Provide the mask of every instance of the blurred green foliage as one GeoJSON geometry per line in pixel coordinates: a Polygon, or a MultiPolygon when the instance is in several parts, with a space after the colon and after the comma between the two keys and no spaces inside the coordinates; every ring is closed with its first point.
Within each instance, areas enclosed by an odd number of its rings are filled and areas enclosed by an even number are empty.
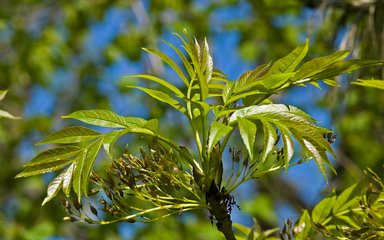
{"type": "MultiPolygon", "coordinates": [[[[44,235],[64,236],[68,239],[118,239],[118,226],[96,227],[65,223],[60,219],[63,214],[57,202],[48,204],[43,210],[39,207],[45,194],[46,179],[37,178],[14,180],[14,176],[20,171],[21,165],[35,154],[36,148],[32,145],[41,138],[64,124],[57,118],[75,110],[94,108],[110,108],[110,94],[98,86],[102,80],[108,80],[107,69],[123,58],[133,62],[137,62],[149,72],[164,74],[164,68],[160,62],[143,56],[140,47],[153,47],[162,35],[185,28],[198,37],[224,37],[230,33],[239,34],[239,42],[233,46],[247,62],[253,64],[265,62],[282,56],[307,37],[311,39],[313,55],[326,54],[335,49],[354,49],[354,57],[384,59],[384,37],[382,25],[384,8],[382,1],[330,1],[314,0],[264,1],[236,0],[214,1],[177,1],[101,0],[91,1],[83,0],[73,1],[1,0],[0,5],[0,89],[10,89],[0,108],[24,118],[15,122],[1,118],[0,127],[0,235],[5,239],[31,239],[40,231],[38,239],[44,239],[44,235]],[[109,30],[104,28],[95,35],[92,29],[111,18],[111,11],[123,11],[127,16],[112,31],[116,32],[106,46],[99,47],[92,44],[91,37],[98,39],[109,30]],[[55,100],[49,111],[42,111],[44,101],[35,103],[36,92],[51,93],[55,100]],[[65,73],[62,81],[57,80],[58,73],[65,73]]],[[[346,85],[346,79],[340,79],[341,87],[330,91],[319,105],[330,110],[337,135],[337,155],[338,175],[332,184],[341,189],[352,184],[364,176],[361,169],[369,166],[383,176],[382,162],[383,158],[384,98],[383,91],[346,85]]],[[[260,183],[263,195],[275,200],[284,199],[299,211],[305,206],[301,196],[294,194],[288,197],[278,192],[283,180],[275,175],[272,182],[260,183]]],[[[174,228],[175,236],[189,236],[193,239],[210,239],[209,235],[201,236],[196,229],[209,229],[210,225],[201,225],[197,219],[195,224],[188,224],[184,234],[179,232],[181,228],[174,228]]],[[[163,115],[169,118],[163,107],[146,100],[156,117],[163,115]]],[[[278,222],[273,224],[258,212],[261,207],[251,210],[266,227],[277,226],[278,222]]],[[[360,72],[360,76],[375,76],[379,79],[384,78],[384,69],[378,69],[368,73],[360,72]]],[[[153,233],[145,229],[160,229],[149,225],[138,231],[141,237],[153,233]]],[[[183,140],[184,135],[175,130],[171,135],[183,140]]],[[[138,95],[131,101],[144,101],[138,95]]],[[[205,215],[196,217],[206,220],[205,215]]]]}

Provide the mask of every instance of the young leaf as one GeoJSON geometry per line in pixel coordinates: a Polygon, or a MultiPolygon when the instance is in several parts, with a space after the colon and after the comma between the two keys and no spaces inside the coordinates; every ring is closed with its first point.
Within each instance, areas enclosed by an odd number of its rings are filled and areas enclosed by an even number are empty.
{"type": "Polygon", "coordinates": [[[281,132],[282,139],[284,144],[284,150],[283,148],[284,154],[285,164],[286,172],[288,169],[290,160],[292,159],[294,152],[294,144],[290,136],[290,132],[289,131],[284,125],[280,124],[278,124],[278,127],[281,132]]]}
{"type": "Polygon", "coordinates": [[[264,143],[262,155],[261,160],[264,163],[269,153],[273,150],[277,137],[276,131],[273,127],[268,121],[262,120],[261,121],[263,126],[264,138],[264,143]]]}
{"type": "Polygon", "coordinates": [[[312,212],[312,220],[318,223],[323,224],[323,223],[331,213],[333,207],[336,199],[336,196],[332,195],[328,197],[327,197],[321,201],[321,202],[316,205],[312,212]]]}
{"type": "Polygon", "coordinates": [[[255,70],[248,71],[241,75],[237,81],[236,79],[234,90],[235,94],[237,94],[244,91],[248,89],[252,86],[254,86],[254,82],[259,78],[263,76],[267,73],[270,68],[270,64],[263,64],[254,69],[255,70]]]}
{"type": "Polygon", "coordinates": [[[313,79],[324,79],[336,76],[342,74],[346,73],[350,73],[352,71],[367,67],[370,67],[383,65],[384,61],[382,60],[373,60],[357,59],[353,59],[351,60],[347,60],[335,62],[331,67],[323,69],[323,71],[319,72],[311,77],[313,79]]]}
{"type": "Polygon", "coordinates": [[[123,117],[111,111],[107,110],[80,110],[63,117],[61,118],[69,118],[76,119],[89,124],[99,126],[113,128],[122,128],[133,127],[137,126],[141,122],[146,120],[138,118],[132,118],[123,117]]]}
{"type": "Polygon", "coordinates": [[[0,109],[0,118],[1,118],[5,117],[3,118],[14,119],[20,119],[20,117],[16,117],[14,116],[10,113],[6,111],[0,109]]]}
{"type": "Polygon", "coordinates": [[[159,57],[165,62],[174,70],[184,83],[187,86],[189,86],[189,81],[186,77],[183,72],[177,64],[170,58],[165,54],[158,50],[154,49],[150,49],[144,48],[144,50],[155,55],[159,57]]]}
{"type": "Polygon", "coordinates": [[[48,202],[54,197],[55,197],[62,187],[64,175],[65,175],[65,171],[63,172],[52,180],[49,184],[47,190],[47,195],[43,201],[42,204],[42,206],[46,204],[48,202]]]}
{"type": "Polygon", "coordinates": [[[185,96],[177,87],[170,83],[162,79],[151,75],[145,74],[136,74],[134,75],[127,76],[124,78],[142,78],[147,79],[154,82],[158,83],[173,92],[176,96],[180,98],[184,98],[185,96]]]}
{"type": "Polygon", "coordinates": [[[210,152],[212,151],[214,145],[219,142],[221,138],[222,138],[233,129],[229,126],[219,122],[216,122],[216,121],[212,123],[209,134],[208,141],[208,147],[207,151],[210,152]]]}
{"type": "Polygon", "coordinates": [[[350,53],[347,51],[340,51],[331,55],[322,57],[315,58],[303,64],[297,72],[293,79],[294,80],[298,80],[306,78],[309,78],[321,72],[329,66],[333,65],[335,63],[340,60],[345,58],[350,53]]]}
{"type": "Polygon", "coordinates": [[[33,176],[42,174],[55,171],[64,167],[73,161],[74,160],[68,159],[60,159],[58,160],[41,163],[30,166],[24,166],[24,170],[16,176],[16,178],[33,176]]]}
{"type": "Polygon", "coordinates": [[[337,215],[345,211],[346,210],[353,208],[354,206],[358,206],[358,198],[361,197],[362,193],[363,185],[363,181],[358,184],[355,184],[351,186],[345,190],[336,198],[332,211],[333,215],[337,215]]]}
{"type": "Polygon", "coordinates": [[[81,203],[82,192],[83,186],[85,183],[81,181],[83,180],[82,176],[84,167],[84,163],[86,158],[87,153],[88,152],[84,151],[78,155],[74,161],[73,179],[72,182],[73,189],[78,198],[78,202],[81,203]]]}
{"type": "Polygon", "coordinates": [[[62,179],[62,189],[64,193],[67,197],[70,197],[71,186],[72,182],[73,172],[75,164],[73,163],[61,174],[63,174],[62,179]]]}
{"type": "MultiPolygon", "coordinates": [[[[231,116],[229,120],[229,124],[232,125],[236,123],[238,118],[243,118],[261,121],[261,123],[268,122],[276,126],[281,133],[284,145],[285,166],[289,167],[289,162],[293,155],[293,142],[290,135],[293,135],[308,152],[318,164],[323,174],[325,174],[323,164],[326,163],[334,170],[325,152],[327,151],[333,154],[332,150],[328,142],[323,138],[323,134],[328,132],[329,130],[318,127],[311,122],[312,118],[308,114],[297,108],[280,104],[268,104],[270,105],[252,106],[243,108],[235,111],[231,116]]],[[[269,148],[262,151],[268,152],[269,148]]],[[[264,147],[272,146],[267,144],[264,147]]]]}
{"type": "Polygon", "coordinates": [[[0,90],[0,101],[2,101],[5,97],[8,91],[9,90],[0,90]]]}
{"type": "Polygon", "coordinates": [[[248,151],[250,159],[253,160],[254,152],[254,148],[253,148],[256,136],[256,132],[257,130],[256,126],[253,122],[248,120],[244,118],[239,118],[237,119],[241,137],[248,151]]]}
{"type": "Polygon", "coordinates": [[[40,153],[29,162],[24,165],[24,167],[28,167],[41,164],[43,163],[47,163],[61,160],[70,158],[78,154],[81,150],[81,148],[76,146],[65,146],[63,147],[51,148],[40,153]]]}
{"type": "Polygon", "coordinates": [[[308,51],[308,47],[309,43],[308,38],[305,43],[297,47],[290,53],[284,57],[276,61],[271,67],[268,73],[268,74],[272,74],[289,72],[293,72],[298,65],[302,60],[304,58],[308,51]]]}
{"type": "Polygon", "coordinates": [[[77,126],[73,126],[75,127],[68,127],[49,135],[49,136],[42,140],[37,143],[37,144],[41,145],[42,144],[50,144],[57,143],[66,144],[71,143],[84,142],[92,140],[98,137],[102,136],[102,134],[98,132],[88,128],[77,126]]]}
{"type": "MultiPolygon", "coordinates": [[[[190,79],[193,79],[195,76],[196,75],[191,64],[185,55],[176,47],[172,44],[166,41],[163,41],[167,44],[174,50],[182,61],[184,66],[186,69],[190,77],[190,79]]],[[[186,86],[189,87],[189,81],[188,81],[186,86]]],[[[179,37],[181,38],[180,35],[179,37]]]]}
{"type": "Polygon", "coordinates": [[[235,82],[227,82],[224,87],[222,91],[222,98],[224,105],[227,105],[227,100],[232,96],[235,84],[235,82]]]}
{"type": "Polygon", "coordinates": [[[146,88],[137,86],[127,86],[130,88],[135,88],[140,90],[146,93],[152,97],[160,101],[168,104],[174,108],[182,113],[185,113],[186,110],[185,109],[178,101],[174,99],[164,92],[153,89],[146,88]]]}
{"type": "Polygon", "coordinates": [[[111,153],[111,150],[112,146],[117,139],[123,135],[124,135],[125,131],[126,130],[117,130],[110,132],[104,135],[103,140],[103,147],[108,156],[112,159],[113,157],[111,153]]]}
{"type": "Polygon", "coordinates": [[[103,142],[103,139],[99,139],[87,147],[86,157],[84,160],[84,162],[82,170],[82,186],[81,188],[83,193],[87,196],[88,190],[88,184],[93,165],[99,152],[103,142]]]}
{"type": "Polygon", "coordinates": [[[379,89],[384,90],[384,80],[367,80],[359,79],[351,83],[357,85],[358,85],[366,87],[370,87],[379,89]]]}
{"type": "Polygon", "coordinates": [[[301,216],[297,225],[294,229],[295,231],[295,240],[305,240],[310,239],[310,233],[312,229],[312,223],[311,218],[307,210],[304,210],[302,215],[301,216]]]}

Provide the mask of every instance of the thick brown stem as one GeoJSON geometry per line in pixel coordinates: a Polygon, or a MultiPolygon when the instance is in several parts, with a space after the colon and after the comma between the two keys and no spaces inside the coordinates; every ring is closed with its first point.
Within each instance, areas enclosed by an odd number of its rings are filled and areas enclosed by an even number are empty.
{"type": "Polygon", "coordinates": [[[216,225],[218,230],[223,233],[223,234],[227,240],[236,240],[232,227],[232,222],[230,218],[230,214],[228,208],[228,203],[227,198],[230,197],[223,194],[219,189],[218,185],[213,181],[212,182],[209,190],[206,194],[206,198],[207,202],[210,206],[209,212],[213,217],[213,219],[217,221],[216,225]]]}

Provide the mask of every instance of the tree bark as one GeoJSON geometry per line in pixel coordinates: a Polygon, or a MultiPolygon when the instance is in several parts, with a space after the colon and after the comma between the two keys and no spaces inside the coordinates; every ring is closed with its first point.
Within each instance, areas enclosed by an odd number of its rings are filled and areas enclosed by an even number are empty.
{"type": "Polygon", "coordinates": [[[225,195],[225,193],[221,192],[217,184],[213,180],[209,190],[206,194],[206,200],[210,207],[209,211],[211,215],[216,222],[217,229],[224,235],[227,240],[236,240],[232,227],[232,222],[230,216],[230,208],[232,207],[227,204],[231,204],[229,195],[225,195]]]}

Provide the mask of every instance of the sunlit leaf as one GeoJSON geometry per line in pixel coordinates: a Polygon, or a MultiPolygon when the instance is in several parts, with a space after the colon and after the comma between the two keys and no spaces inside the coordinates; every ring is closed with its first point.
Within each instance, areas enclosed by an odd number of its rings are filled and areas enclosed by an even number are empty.
{"type": "Polygon", "coordinates": [[[357,70],[363,68],[377,66],[383,65],[384,61],[382,60],[375,60],[355,59],[351,59],[353,60],[348,60],[340,61],[333,63],[332,66],[327,68],[320,72],[319,72],[311,77],[311,78],[316,79],[324,79],[332,77],[346,73],[349,73],[355,70],[357,70]]]}
{"type": "Polygon", "coordinates": [[[277,137],[276,131],[272,125],[268,121],[262,120],[261,121],[263,126],[264,138],[264,143],[261,160],[264,163],[269,153],[273,150],[277,137]]]}
{"type": "Polygon", "coordinates": [[[263,64],[254,69],[255,70],[248,71],[241,75],[237,81],[236,79],[234,90],[233,90],[236,94],[248,89],[256,84],[254,84],[254,83],[256,79],[261,77],[268,72],[269,68],[270,68],[270,64],[263,64]]]}
{"type": "Polygon", "coordinates": [[[256,132],[257,130],[256,126],[253,122],[248,120],[244,118],[239,118],[237,119],[241,137],[248,151],[250,159],[253,160],[254,152],[254,144],[256,136],[256,132]]]}
{"type": "Polygon", "coordinates": [[[62,187],[63,191],[67,197],[70,197],[71,188],[73,173],[74,168],[75,164],[73,162],[63,173],[63,177],[62,187]]]}
{"type": "MultiPolygon", "coordinates": [[[[332,150],[328,142],[324,138],[322,135],[330,131],[319,127],[312,122],[313,119],[307,114],[301,110],[295,107],[279,104],[268,104],[270,105],[252,106],[243,108],[236,111],[232,114],[229,120],[230,125],[236,124],[238,118],[245,118],[251,120],[259,120],[261,123],[268,122],[276,127],[281,133],[284,146],[284,155],[286,169],[289,165],[289,162],[292,158],[294,149],[293,142],[290,136],[293,135],[297,141],[301,144],[304,149],[308,150],[309,155],[318,163],[319,167],[325,177],[325,171],[323,165],[325,163],[333,170],[334,170],[326,154],[327,151],[333,154],[332,150]]],[[[272,147],[272,139],[265,139],[265,141],[271,142],[264,145],[263,151],[269,152],[272,147]]],[[[267,133],[271,134],[271,130],[268,128],[267,133]]],[[[263,159],[267,158],[263,155],[263,159]]]]}
{"type": "Polygon", "coordinates": [[[81,148],[76,146],[65,146],[63,147],[51,148],[40,153],[36,156],[29,162],[24,165],[24,167],[37,165],[43,163],[55,161],[58,161],[72,157],[81,151],[81,148]]]}
{"type": "Polygon", "coordinates": [[[295,69],[305,56],[308,50],[309,40],[308,42],[308,38],[305,43],[295,48],[294,50],[284,57],[276,61],[271,67],[268,73],[269,74],[282,73],[289,72],[293,72],[295,69]]]}
{"type": "Polygon", "coordinates": [[[294,80],[298,80],[311,77],[321,72],[329,66],[332,65],[338,61],[347,57],[349,53],[348,51],[340,51],[331,55],[312,59],[302,65],[294,77],[294,80]]]}
{"type": "Polygon", "coordinates": [[[284,150],[285,166],[286,170],[288,170],[290,160],[292,159],[294,152],[294,144],[292,139],[291,139],[289,130],[282,124],[280,125],[279,123],[278,128],[281,132],[281,136],[284,144],[284,147],[283,152],[284,150]]]}
{"type": "Polygon", "coordinates": [[[0,90],[0,101],[2,101],[5,97],[8,91],[9,90],[0,90]]]}
{"type": "Polygon", "coordinates": [[[369,80],[359,79],[351,83],[353,84],[366,87],[370,87],[384,90],[384,80],[369,80]]]}
{"type": "Polygon", "coordinates": [[[177,64],[169,57],[165,54],[158,50],[154,49],[152,49],[144,48],[144,50],[158,56],[159,57],[165,62],[174,70],[184,83],[187,86],[189,86],[189,81],[186,77],[183,72],[177,64]]]}
{"type": "Polygon", "coordinates": [[[18,119],[21,117],[17,117],[6,111],[0,109],[0,118],[5,117],[3,118],[14,119],[18,119]]]}
{"type": "Polygon", "coordinates": [[[114,130],[116,131],[112,131],[104,135],[103,140],[103,147],[105,151],[110,158],[114,158],[113,157],[111,153],[112,147],[115,141],[125,133],[125,131],[123,130],[114,130]]]}
{"type": "Polygon", "coordinates": [[[84,151],[78,155],[75,159],[74,162],[74,166],[72,183],[73,189],[77,197],[77,199],[79,203],[81,202],[82,190],[84,183],[83,181],[82,183],[83,177],[82,177],[84,169],[84,165],[87,153],[88,152],[84,151]]]}
{"type": "Polygon", "coordinates": [[[94,163],[102,145],[103,141],[103,139],[99,139],[87,147],[86,157],[83,165],[82,172],[82,186],[81,188],[83,193],[87,196],[88,190],[88,184],[90,176],[94,163]]]}
{"type": "Polygon", "coordinates": [[[47,188],[47,195],[44,200],[43,199],[42,205],[44,205],[48,202],[54,197],[56,196],[62,187],[64,175],[65,175],[65,172],[62,172],[62,173],[53,179],[49,184],[47,188]]]}
{"type": "Polygon", "coordinates": [[[295,236],[295,240],[306,240],[310,238],[310,233],[312,229],[312,225],[311,218],[307,210],[304,210],[303,213],[300,218],[294,229],[295,236]]]}
{"type": "Polygon", "coordinates": [[[324,198],[321,202],[316,205],[312,212],[312,219],[316,222],[322,224],[327,218],[331,212],[336,199],[336,196],[332,195],[331,196],[324,198]]]}
{"type": "Polygon", "coordinates": [[[74,126],[72,127],[68,127],[49,135],[44,139],[38,142],[37,144],[48,144],[59,143],[64,144],[71,143],[84,142],[92,140],[102,135],[102,134],[98,132],[91,129],[79,126],[74,126]]]}
{"type": "MultiPolygon", "coordinates": [[[[186,69],[190,77],[190,79],[193,79],[195,75],[195,73],[191,64],[187,58],[184,53],[183,53],[176,47],[172,44],[166,41],[163,41],[167,44],[174,50],[182,61],[184,66],[186,69]]],[[[187,87],[189,86],[189,82],[188,81],[186,85],[187,87]]],[[[182,37],[180,36],[179,36],[180,38],[182,37]]]]}
{"type": "Polygon", "coordinates": [[[185,97],[183,93],[175,86],[167,81],[157,77],[151,75],[145,74],[134,74],[136,75],[131,75],[124,77],[127,78],[142,78],[147,79],[154,82],[158,83],[173,92],[177,97],[181,98],[185,97]]]}
{"type": "Polygon", "coordinates": [[[117,114],[111,111],[107,110],[80,110],[63,117],[64,118],[71,118],[76,119],[89,124],[98,126],[114,128],[123,128],[139,126],[144,123],[145,125],[146,121],[144,119],[132,117],[124,117],[117,114]]]}
{"type": "Polygon", "coordinates": [[[51,161],[47,161],[29,166],[24,166],[24,170],[16,176],[16,178],[32,176],[38,175],[46,173],[55,171],[64,167],[73,161],[73,159],[59,159],[57,160],[51,161]]]}
{"type": "Polygon", "coordinates": [[[232,130],[232,127],[229,126],[219,122],[217,122],[216,121],[212,123],[209,134],[208,147],[207,151],[210,152],[212,151],[213,146],[217,143],[228,133],[232,130]]]}
{"type": "Polygon", "coordinates": [[[152,97],[160,101],[168,104],[174,108],[182,113],[185,113],[185,108],[176,100],[167,94],[163,92],[158,90],[152,89],[136,86],[127,86],[130,88],[135,88],[140,90],[146,93],[152,97]]]}
{"type": "Polygon", "coordinates": [[[346,189],[339,195],[337,197],[334,204],[332,211],[333,214],[336,215],[343,212],[344,211],[353,207],[354,206],[358,206],[358,201],[361,196],[361,191],[362,193],[363,185],[361,181],[359,184],[355,184],[351,186],[346,189]]]}

